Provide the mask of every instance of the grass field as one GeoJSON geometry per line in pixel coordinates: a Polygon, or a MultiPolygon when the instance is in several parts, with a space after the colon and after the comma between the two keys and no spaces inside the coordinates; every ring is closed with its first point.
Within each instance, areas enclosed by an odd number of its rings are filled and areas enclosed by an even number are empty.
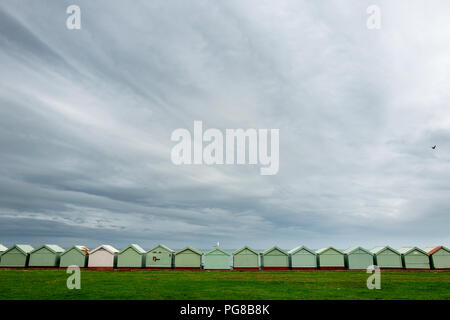
{"type": "Polygon", "coordinates": [[[5,270],[0,270],[0,299],[166,299],[180,300],[185,299],[338,299],[450,299],[450,271],[383,271],[381,275],[381,290],[370,290],[365,286],[368,275],[363,271],[269,272],[248,272],[142,271],[81,271],[81,290],[68,290],[65,283],[69,275],[63,270],[5,270]]]}

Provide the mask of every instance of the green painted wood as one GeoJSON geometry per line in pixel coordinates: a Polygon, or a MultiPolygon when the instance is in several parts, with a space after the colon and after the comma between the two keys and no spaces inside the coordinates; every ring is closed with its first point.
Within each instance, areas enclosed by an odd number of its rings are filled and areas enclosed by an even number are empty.
{"type": "Polygon", "coordinates": [[[64,267],[65,268],[70,266],[87,267],[88,259],[88,253],[84,252],[82,248],[85,248],[84,250],[88,251],[88,249],[84,247],[82,246],[73,246],[65,251],[65,252],[61,254],[60,263],[60,267],[64,267]]]}
{"type": "Polygon", "coordinates": [[[214,249],[204,254],[203,259],[204,269],[219,269],[223,270],[231,268],[232,264],[231,254],[221,249],[217,248],[214,249]]]}
{"type": "Polygon", "coordinates": [[[29,265],[31,267],[59,267],[60,256],[65,250],[56,245],[44,245],[30,252],[29,265]]]}
{"type": "Polygon", "coordinates": [[[26,267],[28,264],[29,254],[33,249],[33,247],[26,245],[14,245],[14,246],[5,251],[2,255],[0,262],[0,266],[5,267],[26,267]]]}
{"type": "Polygon", "coordinates": [[[332,247],[327,247],[329,248],[324,248],[317,251],[316,252],[317,254],[319,267],[336,267],[340,268],[345,266],[344,254],[340,251],[332,247]]]}
{"type": "Polygon", "coordinates": [[[236,268],[258,268],[260,267],[260,263],[259,254],[258,252],[246,246],[240,249],[239,249],[233,253],[233,267],[236,268]]]}
{"type": "Polygon", "coordinates": [[[289,251],[290,258],[291,262],[291,267],[294,268],[317,268],[317,262],[316,253],[310,249],[307,248],[303,246],[300,246],[289,251]]]}
{"type": "Polygon", "coordinates": [[[402,248],[398,250],[401,253],[404,267],[407,269],[430,269],[430,261],[428,253],[427,253],[420,249],[416,247],[409,247],[405,248],[402,248]]]}
{"type": "Polygon", "coordinates": [[[151,268],[173,268],[173,261],[174,251],[167,247],[163,245],[158,245],[147,252],[146,257],[146,267],[151,268]]]}
{"type": "Polygon", "coordinates": [[[450,269],[450,249],[447,248],[443,246],[438,250],[436,251],[431,255],[431,260],[434,268],[437,269],[450,269]]]}
{"type": "Polygon", "coordinates": [[[117,268],[141,268],[145,266],[145,262],[144,260],[146,251],[139,246],[135,244],[130,245],[119,252],[117,258],[117,268]]]}
{"type": "Polygon", "coordinates": [[[275,246],[265,250],[262,254],[262,266],[265,267],[278,267],[282,268],[284,267],[288,268],[289,266],[289,256],[287,252],[275,246]]]}
{"type": "Polygon", "coordinates": [[[4,246],[1,244],[0,245],[0,262],[1,260],[1,256],[8,248],[4,246]]]}
{"type": "Polygon", "coordinates": [[[200,269],[201,267],[201,262],[202,252],[196,249],[190,247],[186,247],[186,248],[180,250],[175,253],[175,268],[196,268],[200,269]]]}
{"type": "Polygon", "coordinates": [[[387,246],[385,247],[378,247],[371,250],[371,251],[374,255],[376,265],[381,268],[403,268],[403,264],[401,256],[401,254],[397,251],[387,246]]]}
{"type": "Polygon", "coordinates": [[[367,267],[374,265],[374,258],[372,253],[365,249],[360,247],[356,247],[358,248],[354,248],[348,249],[344,251],[345,255],[346,267],[349,269],[367,269],[367,267]]]}

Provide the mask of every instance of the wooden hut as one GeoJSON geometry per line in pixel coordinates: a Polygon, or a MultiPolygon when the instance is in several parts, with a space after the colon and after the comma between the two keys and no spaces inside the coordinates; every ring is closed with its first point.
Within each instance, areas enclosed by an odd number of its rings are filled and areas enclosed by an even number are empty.
{"type": "Polygon", "coordinates": [[[245,246],[233,252],[233,268],[236,270],[260,270],[260,259],[259,252],[247,246],[245,246]]]}
{"type": "Polygon", "coordinates": [[[66,268],[70,266],[77,266],[81,268],[86,268],[88,265],[89,250],[87,247],[79,245],[75,245],[77,246],[73,246],[65,251],[61,254],[60,263],[59,267],[64,268],[66,268]]]}
{"type": "Polygon", "coordinates": [[[374,259],[373,255],[370,251],[365,249],[361,247],[353,247],[343,251],[345,255],[345,261],[347,269],[365,270],[370,266],[374,265],[374,259]]]}
{"type": "Polygon", "coordinates": [[[341,251],[332,247],[326,247],[316,251],[317,255],[318,263],[320,269],[327,270],[338,270],[345,269],[345,264],[344,253],[341,251]]]}
{"type": "Polygon", "coordinates": [[[374,255],[374,261],[376,265],[382,269],[403,269],[403,265],[401,255],[398,251],[388,246],[382,246],[376,247],[369,251],[374,255]]]}
{"type": "Polygon", "coordinates": [[[146,268],[157,269],[169,269],[173,268],[173,264],[174,252],[173,250],[165,246],[160,244],[146,252],[146,268]]]}
{"type": "Polygon", "coordinates": [[[189,246],[175,252],[175,268],[178,269],[187,269],[192,270],[201,269],[201,263],[202,255],[203,253],[201,251],[189,246]]]}
{"type": "Polygon", "coordinates": [[[203,263],[204,269],[227,270],[231,269],[232,263],[231,258],[231,254],[228,252],[219,248],[215,248],[203,254],[203,263]]]}
{"type": "Polygon", "coordinates": [[[29,267],[32,268],[40,268],[59,267],[60,257],[64,250],[64,249],[57,245],[53,244],[46,244],[39,247],[30,252],[29,267]]]}
{"type": "Polygon", "coordinates": [[[0,267],[6,267],[10,268],[15,267],[21,267],[23,268],[28,266],[30,252],[34,250],[32,246],[24,244],[15,244],[14,246],[8,249],[2,254],[0,262],[0,267]]]}
{"type": "Polygon", "coordinates": [[[117,260],[117,255],[119,251],[115,248],[109,245],[101,245],[96,248],[89,253],[88,264],[88,268],[105,269],[112,269],[116,266],[117,260]]]}
{"type": "Polygon", "coordinates": [[[276,246],[274,246],[262,252],[261,257],[261,265],[264,270],[289,270],[289,254],[285,251],[276,246]]]}
{"type": "Polygon", "coordinates": [[[146,251],[137,244],[131,244],[123,249],[118,253],[117,260],[117,268],[136,269],[142,269],[145,265],[145,257],[146,251]]]}
{"type": "Polygon", "coordinates": [[[405,269],[420,270],[425,270],[430,269],[430,263],[429,254],[423,250],[419,248],[415,247],[402,247],[397,251],[400,252],[405,269]]]}
{"type": "Polygon", "coordinates": [[[288,252],[290,257],[290,263],[292,270],[313,270],[317,269],[317,259],[316,252],[304,246],[300,246],[293,249],[288,252]]]}
{"type": "Polygon", "coordinates": [[[424,251],[428,252],[428,253],[430,257],[430,262],[433,269],[440,270],[450,270],[450,251],[447,247],[441,246],[436,246],[438,247],[433,247],[425,248],[424,251]]]}

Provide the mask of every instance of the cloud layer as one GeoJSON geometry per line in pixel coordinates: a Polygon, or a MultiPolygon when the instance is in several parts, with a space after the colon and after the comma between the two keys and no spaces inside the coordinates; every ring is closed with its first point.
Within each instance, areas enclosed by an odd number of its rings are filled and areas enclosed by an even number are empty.
{"type": "Polygon", "coordinates": [[[329,1],[322,3],[307,1],[133,1],[133,5],[119,1],[80,1],[82,30],[68,30],[65,24],[68,1],[15,1],[0,4],[0,242],[8,246],[16,242],[45,243],[96,245],[107,242],[120,248],[132,242],[148,248],[160,242],[177,249],[185,245],[207,248],[219,241],[223,247],[232,248],[247,244],[261,249],[275,244],[288,249],[301,244],[316,248],[324,246],[427,245],[450,244],[450,106],[450,23],[449,1],[376,1],[382,12],[381,30],[366,29],[366,1],[329,1]],[[201,120],[207,128],[280,128],[280,170],[276,176],[260,176],[258,166],[174,166],[170,160],[171,134],[177,127],[192,130],[194,120],[201,120]]]}

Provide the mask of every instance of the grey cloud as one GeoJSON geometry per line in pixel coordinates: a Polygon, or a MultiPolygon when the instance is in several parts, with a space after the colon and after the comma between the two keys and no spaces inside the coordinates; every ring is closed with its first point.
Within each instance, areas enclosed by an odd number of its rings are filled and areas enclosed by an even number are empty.
{"type": "Polygon", "coordinates": [[[328,245],[344,248],[354,245],[372,246],[387,244],[394,246],[449,244],[449,167],[448,58],[448,2],[434,1],[424,14],[420,2],[382,2],[382,30],[375,31],[365,28],[367,2],[250,1],[134,1],[132,5],[117,1],[80,1],[83,29],[69,32],[65,27],[67,1],[9,1],[0,5],[0,149],[0,242],[9,245],[16,242],[99,245],[102,241],[120,247],[136,242],[148,247],[161,242],[175,248],[190,245],[206,248],[218,241],[229,249],[246,244],[261,248],[274,244],[288,248],[303,244],[316,248],[328,245]],[[175,166],[170,162],[171,132],[178,128],[192,129],[194,120],[202,120],[206,128],[280,128],[280,170],[277,176],[259,176],[259,166],[175,166]]]}

